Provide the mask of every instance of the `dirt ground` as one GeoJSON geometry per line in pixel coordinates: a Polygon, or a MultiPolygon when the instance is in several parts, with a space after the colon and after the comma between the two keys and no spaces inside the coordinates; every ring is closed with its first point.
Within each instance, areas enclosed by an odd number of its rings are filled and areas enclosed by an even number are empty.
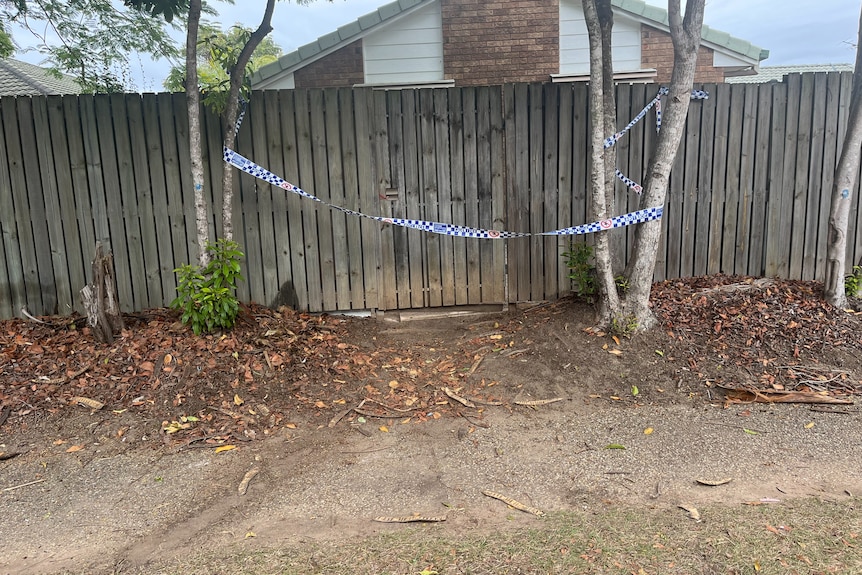
{"type": "Polygon", "coordinates": [[[818,284],[717,276],[656,284],[652,302],[661,326],[635,338],[592,330],[593,311],[587,303],[569,299],[489,313],[404,314],[402,321],[305,315],[288,310],[246,309],[239,326],[228,334],[194,338],[167,309],[126,316],[127,328],[112,345],[95,344],[83,324],[73,318],[41,318],[44,323],[17,320],[0,323],[0,574],[61,573],[167,573],[185,557],[207,548],[222,553],[308,541],[359,537],[404,527],[374,518],[444,517],[447,532],[481,532],[527,524],[535,518],[483,493],[491,490],[545,511],[590,511],[610,505],[643,506],[680,514],[679,504],[760,502],[813,496],[840,500],[862,492],[862,418],[857,404],[862,387],[862,313],[831,308],[820,301],[818,284]],[[731,481],[716,487],[697,482],[731,481]]]}

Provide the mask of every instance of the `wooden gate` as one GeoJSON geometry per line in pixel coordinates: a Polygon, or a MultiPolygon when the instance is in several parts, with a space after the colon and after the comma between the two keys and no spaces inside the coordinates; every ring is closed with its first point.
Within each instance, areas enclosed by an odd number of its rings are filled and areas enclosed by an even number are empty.
{"type": "MultiPolygon", "coordinates": [[[[381,207],[387,216],[444,223],[486,229],[501,229],[505,222],[505,201],[502,106],[500,88],[429,89],[378,93],[376,116],[387,113],[387,134],[380,139],[388,143],[388,153],[381,154],[389,161],[383,168],[385,176],[381,207]]],[[[380,238],[381,270],[378,309],[387,310],[506,302],[505,241],[445,236],[392,225],[383,225],[380,238]]]]}

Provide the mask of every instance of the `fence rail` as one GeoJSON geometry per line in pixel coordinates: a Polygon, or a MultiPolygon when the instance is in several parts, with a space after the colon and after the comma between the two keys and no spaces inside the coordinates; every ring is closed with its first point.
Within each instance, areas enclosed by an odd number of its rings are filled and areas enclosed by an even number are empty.
{"type": "MultiPolygon", "coordinates": [[[[256,92],[236,146],[239,152],[328,202],[371,215],[438,221],[471,227],[537,233],[591,221],[587,192],[589,124],[586,87],[581,84],[519,84],[492,87],[403,90],[335,89],[256,92]]],[[[176,294],[174,269],[197,255],[184,96],[180,94],[2,97],[0,112],[0,318],[14,317],[24,308],[35,314],[66,314],[79,307],[76,294],[90,278],[89,262],[97,239],[113,251],[121,305],[125,312],[167,305],[176,294]]],[[[672,174],[655,279],[719,273],[823,280],[830,192],[848,115],[851,73],[789,75],[783,83],[703,86],[711,98],[693,102],[672,174]]],[[[347,215],[237,172],[234,231],[246,254],[239,298],[271,305],[286,304],[305,310],[394,309],[552,299],[571,290],[562,256],[572,238],[547,236],[494,240],[441,236],[347,215]]],[[[615,146],[619,169],[641,182],[655,143],[654,115],[650,114],[615,146]]],[[[221,206],[222,135],[219,119],[205,113],[202,129],[211,205],[221,206]]],[[[619,122],[624,126],[655,94],[655,85],[624,85],[617,88],[619,122]]],[[[862,260],[862,215],[856,183],[848,236],[847,264],[862,260]]],[[[610,231],[621,269],[632,247],[632,227],[610,231]]],[[[639,198],[619,184],[616,202],[617,214],[640,209],[639,198]]],[[[221,222],[210,213],[211,235],[220,234],[221,222]]]]}

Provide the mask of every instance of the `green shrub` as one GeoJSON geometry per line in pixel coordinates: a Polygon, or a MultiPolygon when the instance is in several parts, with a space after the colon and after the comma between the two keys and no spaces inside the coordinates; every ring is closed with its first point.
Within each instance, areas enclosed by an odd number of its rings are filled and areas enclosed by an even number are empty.
{"type": "Polygon", "coordinates": [[[613,317],[611,323],[610,330],[612,334],[623,336],[630,339],[636,332],[639,326],[637,318],[633,315],[622,317],[613,317]]]}
{"type": "Polygon", "coordinates": [[[236,281],[244,279],[241,274],[240,262],[244,255],[235,242],[223,240],[207,244],[206,249],[210,256],[210,262],[203,268],[186,264],[174,270],[178,277],[178,297],[171,303],[171,307],[182,311],[181,322],[191,326],[196,335],[233,327],[239,312],[239,303],[235,295],[236,281]]]}
{"type": "Polygon", "coordinates": [[[573,291],[577,296],[591,299],[596,292],[595,279],[595,266],[593,262],[593,247],[585,243],[573,243],[570,245],[570,249],[562,254],[562,257],[566,258],[566,266],[570,269],[569,278],[573,280],[573,291]]]}
{"type": "Polygon", "coordinates": [[[845,292],[848,297],[853,297],[862,296],[862,266],[858,265],[853,267],[853,272],[845,278],[845,292]]]}

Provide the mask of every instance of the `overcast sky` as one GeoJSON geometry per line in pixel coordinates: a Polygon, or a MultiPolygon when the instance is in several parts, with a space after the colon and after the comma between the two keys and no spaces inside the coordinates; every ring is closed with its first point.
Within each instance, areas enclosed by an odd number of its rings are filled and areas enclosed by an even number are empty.
{"type": "MultiPolygon", "coordinates": [[[[762,65],[849,63],[854,62],[860,0],[707,0],[705,24],[769,50],[771,55],[762,65]]],[[[286,53],[386,4],[388,0],[318,0],[305,7],[283,0],[276,4],[273,21],[275,41],[286,53]]],[[[265,0],[237,0],[234,5],[216,1],[210,3],[220,13],[217,21],[226,27],[238,22],[251,27],[257,26],[265,4],[265,0]]],[[[139,90],[148,91],[159,90],[170,66],[165,62],[155,63],[144,57],[140,63],[139,90]]],[[[19,58],[38,63],[41,57],[37,54],[18,54],[19,58]]],[[[651,4],[667,8],[661,0],[646,0],[651,4]]],[[[24,43],[26,38],[16,35],[19,42],[24,43]]]]}

